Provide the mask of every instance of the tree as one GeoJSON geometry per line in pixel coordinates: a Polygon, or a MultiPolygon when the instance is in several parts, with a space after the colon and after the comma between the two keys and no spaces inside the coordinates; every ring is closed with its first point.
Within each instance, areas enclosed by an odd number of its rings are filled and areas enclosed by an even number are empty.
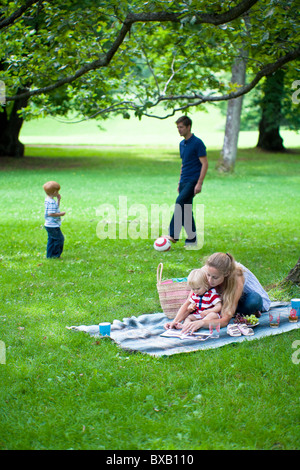
{"type": "MultiPolygon", "coordinates": [[[[5,155],[17,157],[22,157],[24,154],[24,146],[19,140],[19,135],[23,122],[23,120],[19,112],[28,105],[28,98],[23,98],[23,99],[15,101],[9,114],[9,116],[6,107],[0,115],[0,156],[5,155]]],[[[21,94],[26,92],[28,90],[20,88],[17,92],[17,94],[21,94]]]]}
{"type": "Polygon", "coordinates": [[[210,2],[209,7],[204,0],[174,1],[167,0],[147,2],[116,0],[109,1],[69,0],[52,2],[27,0],[19,7],[19,2],[6,0],[6,8],[0,9],[0,31],[2,35],[0,46],[0,79],[5,82],[7,91],[7,104],[2,119],[5,129],[1,129],[0,140],[2,144],[0,155],[20,156],[21,145],[7,145],[7,136],[14,123],[13,111],[17,109],[11,104],[19,102],[17,113],[20,119],[51,113],[66,115],[70,109],[75,109],[79,114],[105,118],[110,113],[122,113],[126,115],[132,109],[138,117],[143,115],[164,118],[175,113],[206,102],[229,100],[244,95],[254,88],[262,78],[300,57],[296,2],[289,0],[282,6],[277,0],[244,0],[233,2],[210,2]],[[248,84],[233,90],[230,83],[226,84],[219,78],[220,69],[228,70],[242,44],[248,52],[251,63],[251,77],[248,84]],[[246,35],[243,17],[250,9],[256,20],[250,35],[246,35]],[[293,40],[286,35],[271,47],[267,42],[284,29],[293,29],[293,40]],[[159,104],[169,110],[164,116],[156,116],[151,112],[159,104]],[[266,28],[269,32],[269,38],[265,37],[266,28]]]}
{"type": "Polygon", "coordinates": [[[298,131],[300,127],[300,109],[298,97],[300,81],[294,79],[299,70],[296,62],[289,64],[272,75],[264,78],[258,86],[245,98],[241,118],[241,130],[260,130],[257,146],[263,150],[279,151],[283,152],[288,150],[284,146],[283,140],[280,134],[281,129],[289,129],[298,131]],[[295,92],[292,91],[296,88],[295,92]]]}
{"type": "MultiPolygon", "coordinates": [[[[262,84],[263,96],[259,101],[256,98],[256,104],[259,103],[261,115],[260,121],[256,123],[259,128],[259,138],[256,146],[264,150],[279,151],[284,150],[283,141],[279,133],[279,127],[283,122],[291,124],[291,122],[299,124],[299,110],[291,113],[286,109],[292,107],[291,92],[290,88],[288,91],[288,99],[284,102],[288,105],[283,110],[283,99],[285,95],[284,84],[284,77],[286,74],[287,65],[266,76],[262,84]]],[[[216,167],[222,171],[230,171],[234,168],[237,151],[237,145],[239,132],[242,107],[242,101],[239,99],[228,101],[226,125],[223,148],[221,153],[221,157],[216,167]]],[[[233,65],[231,82],[237,86],[245,81],[246,66],[246,62],[236,59],[233,65]]],[[[274,34],[275,44],[281,41],[281,35],[288,39],[295,31],[292,26],[289,32],[286,27],[279,29],[278,35],[274,34]]],[[[269,43],[270,36],[268,28],[262,37],[261,41],[269,43]]],[[[249,34],[251,34],[251,20],[250,15],[246,16],[249,34]]],[[[244,128],[249,130],[249,113],[247,113],[247,123],[244,128]]],[[[256,109],[255,121],[259,115],[259,108],[256,109]]],[[[274,10],[271,9],[269,16],[273,15],[274,10]]]]}
{"type": "Polygon", "coordinates": [[[276,151],[284,151],[283,140],[279,133],[280,123],[282,119],[282,111],[281,107],[284,91],[284,69],[280,69],[270,75],[266,79],[264,85],[264,96],[260,103],[262,112],[259,124],[259,137],[257,147],[265,150],[276,151]]]}
{"type": "Polygon", "coordinates": [[[296,264],[290,271],[287,276],[285,280],[288,281],[290,281],[300,286],[300,258],[299,258],[296,264]]]}
{"type": "MultiPolygon", "coordinates": [[[[235,165],[238,145],[238,140],[240,128],[240,122],[243,100],[243,96],[228,101],[225,131],[223,146],[220,159],[217,165],[218,171],[232,171],[235,165]]],[[[241,56],[236,59],[233,65],[232,70],[231,82],[238,86],[242,86],[245,84],[246,72],[246,58],[243,49],[241,51],[241,56]]]]}

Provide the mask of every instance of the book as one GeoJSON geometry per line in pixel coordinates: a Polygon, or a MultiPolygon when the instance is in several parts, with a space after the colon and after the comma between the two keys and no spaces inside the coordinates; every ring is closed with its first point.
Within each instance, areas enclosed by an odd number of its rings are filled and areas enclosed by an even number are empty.
{"type": "Polygon", "coordinates": [[[180,331],[182,330],[174,329],[168,329],[163,333],[159,336],[165,337],[169,337],[178,338],[184,340],[184,339],[193,340],[203,341],[209,338],[211,335],[207,333],[201,332],[195,332],[192,334],[184,334],[180,331]]]}

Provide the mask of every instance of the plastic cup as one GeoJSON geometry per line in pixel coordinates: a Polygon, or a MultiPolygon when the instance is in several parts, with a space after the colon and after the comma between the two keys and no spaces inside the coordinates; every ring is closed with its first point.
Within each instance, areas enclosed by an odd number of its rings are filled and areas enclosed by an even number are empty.
{"type": "Polygon", "coordinates": [[[209,328],[210,338],[219,338],[220,332],[220,319],[209,320],[209,328]]]}
{"type": "Polygon", "coordinates": [[[269,323],[271,328],[275,328],[279,327],[280,323],[280,313],[278,312],[271,312],[270,310],[269,315],[269,323]]]}
{"type": "Polygon", "coordinates": [[[110,336],[111,328],[111,324],[108,322],[101,322],[103,323],[99,323],[99,331],[100,335],[105,336],[110,336]]]}

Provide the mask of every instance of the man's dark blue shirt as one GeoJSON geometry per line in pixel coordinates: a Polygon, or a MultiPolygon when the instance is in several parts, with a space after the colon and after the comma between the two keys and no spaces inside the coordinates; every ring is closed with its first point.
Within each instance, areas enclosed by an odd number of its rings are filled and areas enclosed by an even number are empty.
{"type": "Polygon", "coordinates": [[[197,182],[199,178],[202,166],[202,165],[199,159],[201,157],[206,157],[206,148],[202,140],[198,138],[193,134],[189,139],[181,141],[179,146],[180,152],[180,156],[182,160],[182,168],[180,180],[181,183],[193,181],[197,182]]]}

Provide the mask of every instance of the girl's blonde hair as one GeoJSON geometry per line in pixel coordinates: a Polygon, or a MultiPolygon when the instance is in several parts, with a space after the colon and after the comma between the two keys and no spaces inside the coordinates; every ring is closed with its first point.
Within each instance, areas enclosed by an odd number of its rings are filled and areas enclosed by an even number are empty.
{"type": "Polygon", "coordinates": [[[207,290],[209,289],[209,285],[208,283],[205,269],[203,267],[199,269],[195,269],[191,271],[187,279],[187,283],[188,287],[192,290],[196,288],[203,287],[207,290]]]}
{"type": "Polygon", "coordinates": [[[224,281],[220,287],[222,299],[222,306],[223,304],[222,312],[234,313],[235,312],[230,312],[230,308],[233,303],[237,285],[237,280],[238,276],[243,276],[243,270],[236,263],[234,258],[231,254],[227,253],[218,252],[213,254],[207,259],[206,264],[207,266],[212,267],[218,270],[223,277],[224,275],[224,281]]]}

